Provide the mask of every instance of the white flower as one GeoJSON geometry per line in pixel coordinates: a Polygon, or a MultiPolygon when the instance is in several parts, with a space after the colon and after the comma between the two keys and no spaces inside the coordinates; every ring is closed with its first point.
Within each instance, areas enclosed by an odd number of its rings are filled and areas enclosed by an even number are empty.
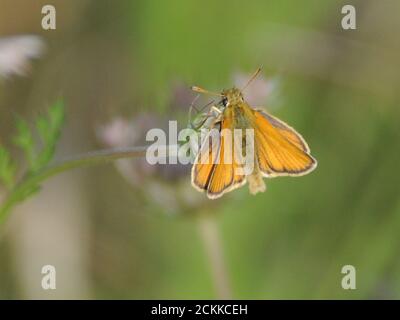
{"type": "Polygon", "coordinates": [[[16,36],[0,38],[0,78],[7,78],[13,75],[26,76],[30,70],[30,60],[38,58],[45,52],[45,46],[43,41],[39,36],[29,35],[22,35],[20,36],[16,36]]]}

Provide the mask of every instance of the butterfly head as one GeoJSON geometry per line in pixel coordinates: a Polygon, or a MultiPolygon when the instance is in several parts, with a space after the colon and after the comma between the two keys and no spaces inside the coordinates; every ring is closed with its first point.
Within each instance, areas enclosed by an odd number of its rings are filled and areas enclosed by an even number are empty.
{"type": "Polygon", "coordinates": [[[241,90],[240,90],[236,88],[231,88],[233,89],[230,89],[222,91],[221,95],[222,97],[222,104],[226,107],[230,105],[235,105],[241,103],[243,103],[244,100],[243,97],[241,90]]]}
{"type": "Polygon", "coordinates": [[[243,96],[242,93],[248,86],[257,76],[260,72],[261,70],[259,67],[257,70],[248,81],[242,89],[235,88],[235,87],[230,89],[224,90],[220,93],[218,93],[206,90],[200,87],[196,86],[191,87],[192,90],[199,93],[204,93],[222,97],[222,101],[221,102],[225,108],[226,107],[232,105],[237,105],[244,102],[243,96]]]}

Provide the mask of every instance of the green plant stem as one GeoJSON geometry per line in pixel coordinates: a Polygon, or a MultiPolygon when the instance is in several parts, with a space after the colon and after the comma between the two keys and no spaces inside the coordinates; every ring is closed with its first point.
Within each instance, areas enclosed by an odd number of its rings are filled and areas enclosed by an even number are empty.
{"type": "MultiPolygon", "coordinates": [[[[36,186],[39,186],[44,180],[61,173],[76,168],[105,163],[124,158],[136,158],[145,156],[147,147],[134,147],[130,148],[101,150],[87,153],[66,159],[55,163],[23,178],[11,191],[0,206],[0,226],[4,223],[8,217],[12,209],[21,199],[22,195],[36,186]]],[[[216,292],[219,299],[231,299],[232,296],[223,255],[223,251],[220,239],[218,227],[215,216],[211,216],[206,213],[201,213],[197,218],[199,231],[209,263],[216,292]]]]}
{"type": "Polygon", "coordinates": [[[228,277],[228,273],[224,258],[224,254],[221,242],[219,229],[217,223],[216,216],[208,213],[200,213],[197,218],[197,222],[201,239],[203,243],[204,249],[207,256],[212,275],[214,286],[218,299],[224,299],[222,300],[232,299],[232,293],[228,277]]]}
{"type": "Polygon", "coordinates": [[[136,158],[145,156],[147,147],[131,147],[133,148],[110,149],[95,151],[80,155],[60,161],[24,178],[13,188],[0,206],[0,225],[2,225],[7,218],[11,210],[26,192],[30,190],[48,178],[68,170],[98,164],[106,163],[115,160],[126,158],[136,158]]]}

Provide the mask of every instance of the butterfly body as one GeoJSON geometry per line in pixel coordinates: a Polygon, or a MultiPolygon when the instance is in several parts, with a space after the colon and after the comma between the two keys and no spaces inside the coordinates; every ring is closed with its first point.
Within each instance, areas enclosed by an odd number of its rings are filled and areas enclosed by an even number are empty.
{"type": "Polygon", "coordinates": [[[274,117],[263,110],[252,107],[245,102],[241,90],[234,88],[221,92],[222,100],[217,109],[219,113],[210,127],[219,130],[215,137],[209,135],[205,137],[192,169],[192,183],[195,188],[206,193],[208,197],[212,199],[219,198],[224,194],[241,186],[248,182],[250,193],[254,194],[265,191],[264,177],[289,176],[299,176],[309,173],[317,166],[317,162],[310,154],[310,149],[302,136],[284,122],[274,117]],[[208,162],[203,162],[203,155],[207,155],[208,162]],[[246,162],[241,161],[246,158],[251,160],[246,162]],[[236,133],[241,134],[237,141],[236,133]]]}

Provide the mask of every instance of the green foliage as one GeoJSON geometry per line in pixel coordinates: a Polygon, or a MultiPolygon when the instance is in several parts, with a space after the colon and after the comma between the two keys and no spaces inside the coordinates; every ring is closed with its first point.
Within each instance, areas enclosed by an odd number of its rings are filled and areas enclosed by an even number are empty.
{"type": "Polygon", "coordinates": [[[23,150],[24,153],[29,166],[29,167],[33,167],[35,162],[35,158],[34,141],[28,123],[24,120],[20,118],[17,118],[16,123],[17,133],[13,140],[14,143],[23,150]]]}
{"type": "Polygon", "coordinates": [[[11,188],[11,187],[14,183],[15,175],[16,167],[15,169],[15,165],[11,160],[9,152],[2,146],[0,146],[0,181],[1,181],[5,184],[7,188],[11,188]]]}
{"type": "Polygon", "coordinates": [[[50,162],[54,155],[55,149],[56,144],[59,138],[61,130],[64,120],[64,104],[60,99],[49,111],[47,117],[41,116],[37,118],[36,123],[36,128],[39,134],[42,141],[43,145],[42,149],[35,159],[35,160],[31,169],[34,172],[42,168],[50,162]]]}
{"type": "Polygon", "coordinates": [[[18,118],[16,123],[17,133],[13,140],[15,144],[21,148],[25,155],[28,166],[28,172],[31,174],[36,172],[48,164],[52,158],[54,154],[56,144],[60,135],[61,128],[64,121],[64,106],[62,100],[58,100],[49,110],[47,114],[38,116],[36,120],[36,129],[41,140],[41,148],[38,148],[33,137],[33,133],[28,124],[25,120],[18,118]]]}
{"type": "Polygon", "coordinates": [[[28,122],[18,117],[16,121],[16,127],[17,131],[13,139],[14,144],[22,150],[25,158],[26,166],[26,172],[19,172],[23,178],[18,183],[16,177],[18,165],[11,159],[10,152],[4,147],[0,145],[0,183],[3,183],[10,191],[8,198],[8,202],[0,208],[0,219],[3,219],[6,213],[17,203],[22,201],[36,193],[40,188],[34,177],[49,164],[53,157],[55,152],[55,148],[60,136],[62,126],[64,122],[64,104],[62,100],[58,100],[49,110],[46,115],[38,116],[35,122],[35,128],[41,141],[38,144],[34,138],[35,131],[30,128],[28,122]]]}

